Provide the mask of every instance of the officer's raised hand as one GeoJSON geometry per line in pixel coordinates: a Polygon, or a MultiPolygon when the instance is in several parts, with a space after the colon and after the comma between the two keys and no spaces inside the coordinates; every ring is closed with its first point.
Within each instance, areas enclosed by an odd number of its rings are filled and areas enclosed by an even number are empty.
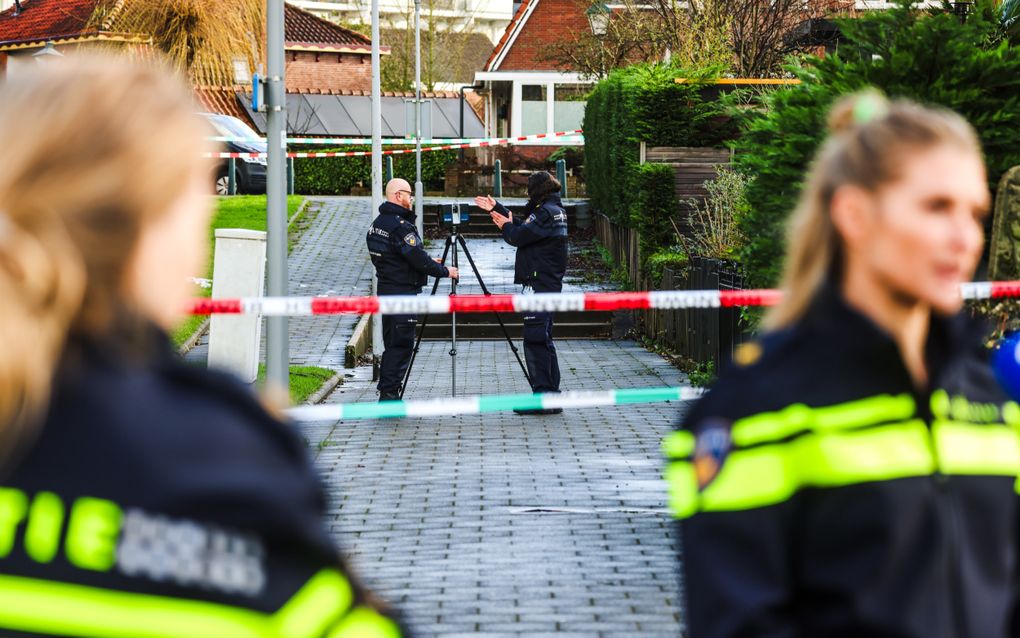
{"type": "Polygon", "coordinates": [[[476,206],[487,212],[491,212],[497,205],[496,200],[492,196],[488,195],[483,196],[479,194],[474,201],[476,206]]]}

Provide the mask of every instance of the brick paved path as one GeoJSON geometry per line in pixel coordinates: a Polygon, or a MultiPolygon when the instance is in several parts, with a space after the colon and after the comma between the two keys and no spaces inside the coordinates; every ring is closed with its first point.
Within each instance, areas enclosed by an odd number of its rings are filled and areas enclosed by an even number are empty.
{"type": "MultiPolygon", "coordinates": [[[[573,410],[559,416],[527,417],[510,414],[301,425],[332,496],[330,527],[356,570],[374,591],[404,612],[417,637],[500,636],[679,636],[681,629],[678,607],[677,546],[672,522],[667,513],[659,443],[678,417],[681,405],[670,404],[573,410]]],[[[660,358],[630,341],[559,341],[563,389],[592,390],[681,384],[684,376],[660,358]]],[[[458,394],[527,392],[527,384],[505,341],[461,342],[458,346],[458,394]]],[[[450,343],[424,343],[406,398],[434,398],[450,395],[450,343]]],[[[490,239],[469,239],[469,247],[493,292],[512,291],[513,249],[490,239]]],[[[370,369],[360,368],[329,398],[330,403],[376,400],[370,369]]],[[[462,292],[479,292],[471,279],[466,279],[462,292]]],[[[430,250],[438,256],[443,242],[432,242],[430,250]]]]}
{"type": "MultiPolygon", "coordinates": [[[[292,250],[288,258],[289,280],[289,294],[296,296],[339,295],[369,295],[371,288],[371,279],[374,275],[365,244],[365,229],[368,223],[369,200],[362,198],[309,198],[308,213],[311,223],[292,250]]],[[[289,320],[291,365],[311,365],[340,370],[344,364],[344,349],[359,318],[351,314],[319,317],[296,317],[289,320]]],[[[185,358],[190,361],[205,362],[208,356],[208,334],[185,358]]],[[[264,326],[261,355],[264,362],[266,330],[264,326]]]]}
{"type": "MultiPolygon", "coordinates": [[[[606,636],[677,637],[682,629],[678,610],[677,545],[672,522],[666,512],[659,443],[678,417],[680,404],[575,409],[559,416],[523,417],[512,414],[344,423],[307,423],[300,425],[332,498],[329,526],[366,585],[403,612],[418,637],[551,636],[562,638],[606,636]]],[[[290,255],[291,295],[367,294],[373,274],[364,246],[363,231],[369,204],[367,199],[317,198],[310,204],[319,213],[290,255]]],[[[631,341],[559,341],[563,390],[591,390],[680,384],[684,375],[631,341]]],[[[461,342],[458,349],[458,393],[463,394],[527,392],[527,385],[505,341],[461,342]]],[[[291,361],[341,369],[343,349],[357,318],[344,316],[291,319],[291,361]]],[[[450,395],[449,343],[425,342],[406,398],[432,398],[450,395]]],[[[467,240],[487,283],[494,292],[511,292],[513,249],[494,239],[467,240]]],[[[370,368],[360,368],[329,398],[330,402],[371,401],[376,399],[370,368]]],[[[466,279],[461,292],[480,292],[462,263],[466,279]]],[[[432,243],[430,249],[438,257],[442,241],[432,243]]],[[[206,357],[199,348],[190,357],[206,357]]]]}

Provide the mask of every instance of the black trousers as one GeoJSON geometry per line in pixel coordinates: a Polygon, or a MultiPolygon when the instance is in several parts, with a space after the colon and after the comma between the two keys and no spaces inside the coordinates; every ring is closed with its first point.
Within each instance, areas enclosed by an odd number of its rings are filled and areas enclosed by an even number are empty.
{"type": "Polygon", "coordinates": [[[414,315],[382,315],[382,325],[384,349],[381,361],[380,377],[377,388],[380,392],[393,393],[399,392],[403,378],[409,365],[413,350],[418,322],[418,317],[414,315]]]}
{"type": "Polygon", "coordinates": [[[524,316],[524,350],[526,363],[534,392],[560,392],[560,373],[556,350],[553,340],[553,313],[534,313],[524,316]]]}

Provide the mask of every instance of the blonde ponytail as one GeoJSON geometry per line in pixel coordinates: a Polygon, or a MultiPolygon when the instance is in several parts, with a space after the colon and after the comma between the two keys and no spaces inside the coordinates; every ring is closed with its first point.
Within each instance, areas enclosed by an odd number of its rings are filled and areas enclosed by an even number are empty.
{"type": "Polygon", "coordinates": [[[208,128],[195,113],[190,91],[177,79],[155,65],[134,63],[122,57],[77,55],[6,81],[0,88],[0,341],[0,464],[29,429],[39,422],[49,402],[54,376],[71,335],[103,336],[111,331],[122,309],[126,274],[142,229],[176,201],[198,171],[210,172],[209,162],[200,158],[208,128]]]}
{"type": "Polygon", "coordinates": [[[980,143],[972,127],[960,116],[947,110],[923,106],[907,100],[889,101],[875,90],[868,90],[839,100],[831,110],[828,118],[829,135],[816,156],[804,185],[798,206],[788,225],[786,262],[781,287],[785,294],[782,302],[767,315],[764,326],[769,329],[777,329],[796,323],[805,313],[826,283],[839,283],[843,257],[842,242],[830,216],[831,199],[839,187],[852,184],[873,192],[898,178],[911,153],[950,143],[966,152],[981,155],[980,143]]]}

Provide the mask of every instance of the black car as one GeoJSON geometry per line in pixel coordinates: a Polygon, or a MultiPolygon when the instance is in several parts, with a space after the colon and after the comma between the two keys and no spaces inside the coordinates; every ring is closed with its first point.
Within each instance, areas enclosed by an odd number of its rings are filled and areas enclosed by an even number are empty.
{"type": "MultiPolygon", "coordinates": [[[[235,153],[267,153],[267,144],[257,133],[241,120],[231,116],[213,113],[203,113],[215,129],[219,136],[231,138],[230,142],[223,142],[223,151],[235,153]]],[[[261,194],[266,192],[266,157],[258,158],[238,158],[235,162],[237,192],[247,194],[261,194]]],[[[217,195],[228,195],[229,160],[223,159],[217,171],[215,186],[217,195]]]]}

